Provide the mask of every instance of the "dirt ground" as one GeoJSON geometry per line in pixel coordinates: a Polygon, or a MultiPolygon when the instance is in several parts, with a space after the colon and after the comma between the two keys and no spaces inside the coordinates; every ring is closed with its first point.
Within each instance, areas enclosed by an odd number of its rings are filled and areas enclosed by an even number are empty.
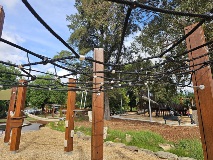
{"type": "MultiPolygon", "coordinates": [[[[182,139],[195,139],[193,138],[199,139],[200,137],[199,127],[195,125],[188,126],[180,125],[170,126],[172,125],[167,125],[155,122],[141,121],[140,120],[143,119],[145,119],[141,116],[141,118],[138,118],[140,116],[137,116],[137,118],[138,120],[125,120],[121,119],[113,118],[109,121],[105,121],[104,124],[104,126],[106,126],[111,129],[115,129],[123,131],[128,131],[135,130],[133,131],[145,130],[152,131],[161,135],[166,139],[175,142],[182,139]]],[[[78,126],[84,126],[91,127],[91,122],[84,121],[82,122],[75,122],[75,125],[78,126]]],[[[148,119],[148,117],[145,118],[146,119],[148,119]]],[[[155,120],[157,119],[152,118],[155,120]]],[[[189,120],[190,119],[186,120],[189,121],[189,120]]],[[[179,123],[177,122],[176,122],[177,124],[179,123]]],[[[129,116],[124,116],[127,117],[129,116]]],[[[158,118],[161,119],[163,118],[158,118]]]]}
{"type": "MultiPolygon", "coordinates": [[[[87,160],[91,159],[91,141],[90,137],[78,137],[76,134],[74,137],[73,151],[69,153],[64,153],[64,138],[65,136],[63,132],[53,130],[47,127],[43,127],[39,130],[35,131],[26,132],[22,134],[21,139],[19,150],[16,153],[9,151],[10,146],[3,143],[3,137],[0,137],[0,160],[87,160]]],[[[117,159],[128,160],[134,160],[138,159],[147,160],[161,160],[153,154],[151,154],[147,151],[139,150],[135,151],[127,148],[121,143],[104,143],[104,160],[113,160],[117,159]]]]}
{"type": "MultiPolygon", "coordinates": [[[[9,151],[9,146],[3,143],[3,136],[0,137],[0,160],[41,160],[45,159],[50,160],[56,159],[61,160],[67,159],[74,160],[86,160],[91,159],[91,141],[90,137],[82,138],[75,135],[74,140],[74,151],[68,155],[64,151],[64,134],[65,133],[53,130],[47,127],[42,127],[40,130],[27,132],[23,133],[21,137],[20,149],[15,153],[9,151]]],[[[125,120],[113,118],[109,121],[105,121],[103,124],[111,129],[115,129],[124,131],[137,130],[147,130],[152,131],[161,135],[166,139],[174,142],[182,139],[195,138],[200,138],[199,127],[194,125],[188,126],[184,126],[184,122],[180,125],[167,125],[155,122],[139,121],[149,119],[149,117],[143,117],[140,115],[130,115],[124,117],[129,118],[134,118],[138,120],[125,120]]],[[[136,152],[125,148],[123,144],[117,143],[104,143],[104,160],[120,159],[125,160],[133,160],[137,159],[150,160],[158,160],[161,159],[152,154],[143,150],[139,150],[136,152]]],[[[88,121],[77,121],[74,126],[80,126],[91,127],[92,123],[88,121]]],[[[158,121],[162,120],[162,116],[160,119],[153,117],[153,121],[158,121]]],[[[44,124],[48,122],[37,121],[44,124]]],[[[183,121],[190,121],[187,118],[183,121]]]]}

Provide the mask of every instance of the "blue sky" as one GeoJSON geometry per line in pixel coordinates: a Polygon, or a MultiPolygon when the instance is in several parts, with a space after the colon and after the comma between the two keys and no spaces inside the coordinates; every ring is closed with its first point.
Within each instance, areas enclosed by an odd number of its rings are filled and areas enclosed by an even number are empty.
{"type": "MultiPolygon", "coordinates": [[[[5,16],[2,37],[3,38],[26,48],[34,52],[51,58],[55,55],[62,50],[66,49],[66,47],[52,35],[49,31],[45,29],[29,11],[22,2],[21,0],[0,0],[0,5],[4,7],[5,16]]],[[[74,7],[74,0],[27,0],[35,10],[52,29],[66,41],[67,41],[71,33],[70,32],[67,26],[70,23],[66,19],[66,15],[68,15],[76,13],[76,9],[74,7]]],[[[6,61],[9,60],[16,64],[20,64],[27,63],[27,57],[25,52],[19,50],[9,46],[0,42],[0,60],[6,61]]],[[[42,68],[49,71],[53,71],[53,66],[49,65],[45,65],[47,66],[42,66],[42,68]]],[[[31,56],[30,59],[31,62],[40,60],[31,56]]],[[[62,70],[58,69],[59,73],[62,70]]]]}

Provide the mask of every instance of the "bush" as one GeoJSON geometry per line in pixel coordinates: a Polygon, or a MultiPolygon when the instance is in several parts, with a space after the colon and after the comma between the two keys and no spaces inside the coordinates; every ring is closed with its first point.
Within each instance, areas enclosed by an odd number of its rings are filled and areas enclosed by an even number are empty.
{"type": "Polygon", "coordinates": [[[8,110],[9,105],[7,101],[0,101],[0,118],[6,118],[7,114],[6,114],[8,110]]]}

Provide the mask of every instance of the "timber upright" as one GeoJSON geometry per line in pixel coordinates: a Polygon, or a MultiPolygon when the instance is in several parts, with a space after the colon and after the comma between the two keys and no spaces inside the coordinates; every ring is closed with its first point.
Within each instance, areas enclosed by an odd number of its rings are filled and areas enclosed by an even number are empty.
{"type": "Polygon", "coordinates": [[[0,39],[1,37],[3,28],[4,18],[5,16],[4,11],[2,6],[0,4],[0,39]]]}
{"type": "Polygon", "coordinates": [[[26,98],[27,85],[26,87],[27,81],[25,80],[20,80],[19,82],[21,86],[19,87],[18,88],[18,92],[17,96],[15,112],[13,116],[11,117],[10,121],[10,125],[12,129],[11,142],[10,147],[10,151],[12,151],[17,152],[15,151],[19,150],[19,147],[21,135],[22,125],[24,120],[23,115],[24,106],[26,98]]]}
{"type": "Polygon", "coordinates": [[[4,143],[9,143],[11,130],[11,126],[10,125],[11,121],[11,117],[10,113],[13,112],[14,112],[15,108],[16,95],[17,89],[16,87],[13,87],[11,91],[10,103],[9,105],[7,118],[6,127],[4,141],[4,143]]]}
{"type": "MultiPolygon", "coordinates": [[[[104,69],[104,65],[103,64],[95,63],[94,61],[93,66],[93,72],[94,70],[93,77],[93,88],[95,88],[94,91],[95,91],[92,96],[92,125],[91,152],[91,159],[94,160],[103,160],[103,130],[104,122],[103,118],[104,112],[104,92],[102,92],[100,91],[104,81],[104,72],[103,74],[104,69]],[[102,73],[97,73],[97,72],[101,72],[102,73]]],[[[94,58],[95,60],[100,62],[104,62],[104,54],[103,48],[95,48],[94,51],[94,58]]]]}
{"type": "MultiPolygon", "coordinates": [[[[204,155],[204,159],[207,160],[213,160],[213,108],[212,110],[213,104],[213,83],[211,69],[211,67],[206,62],[210,61],[209,60],[208,54],[207,56],[208,51],[207,47],[203,47],[201,48],[196,50],[189,53],[188,54],[190,60],[190,69],[195,72],[193,73],[192,74],[193,86],[198,86],[203,85],[206,87],[203,89],[197,88],[199,87],[194,88],[194,92],[196,103],[200,132],[204,155]],[[202,58],[195,58],[197,57],[201,56],[200,57],[202,58]],[[207,64],[208,65],[203,66],[205,64],[207,64]]],[[[204,33],[203,29],[200,27],[196,30],[186,39],[187,47],[188,50],[192,49],[201,45],[205,44],[205,40],[204,33]]],[[[189,33],[196,25],[197,24],[193,24],[193,25],[186,27],[185,28],[185,34],[189,33]]]]}
{"type": "MultiPolygon", "coordinates": [[[[73,151],[73,145],[74,129],[74,113],[76,98],[76,92],[74,91],[70,91],[70,90],[68,91],[67,104],[66,118],[65,125],[66,129],[65,133],[64,150],[65,152],[69,152],[73,151]]],[[[75,80],[73,78],[69,78],[69,86],[68,84],[69,89],[75,88],[76,87],[75,80]]]]}

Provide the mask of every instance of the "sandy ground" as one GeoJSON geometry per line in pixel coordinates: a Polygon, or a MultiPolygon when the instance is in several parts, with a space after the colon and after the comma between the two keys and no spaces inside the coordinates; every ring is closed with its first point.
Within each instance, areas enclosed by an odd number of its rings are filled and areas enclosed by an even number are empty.
{"type": "MultiPolygon", "coordinates": [[[[47,127],[43,127],[39,130],[37,130],[39,124],[34,124],[30,126],[27,126],[31,128],[23,128],[22,132],[21,141],[19,149],[16,153],[9,151],[10,146],[4,144],[3,139],[4,135],[0,135],[0,160],[66,160],[64,159],[73,160],[87,160],[91,159],[91,141],[90,137],[84,138],[74,137],[74,151],[68,154],[64,152],[64,138],[65,136],[63,132],[56,131],[51,129],[47,127]],[[32,130],[36,129],[36,131],[32,130]]],[[[166,139],[170,141],[177,141],[183,139],[200,138],[199,129],[197,125],[190,125],[190,119],[186,117],[183,117],[180,127],[177,122],[169,121],[166,126],[162,118],[153,117],[153,122],[149,122],[149,116],[135,115],[122,116],[122,117],[126,119],[121,119],[113,118],[109,121],[105,121],[104,124],[111,129],[126,131],[133,130],[147,130],[152,131],[161,135],[166,139]]],[[[123,144],[115,143],[104,143],[104,160],[135,160],[139,159],[144,160],[158,160],[159,158],[152,154],[139,149],[138,151],[132,151],[125,148],[123,144]]],[[[85,121],[75,122],[75,126],[80,126],[91,127],[91,122],[85,121]]],[[[48,122],[38,121],[38,123],[46,124],[48,122]]]]}
{"type": "MultiPolygon", "coordinates": [[[[9,151],[9,145],[5,145],[3,142],[3,136],[0,137],[0,160],[66,160],[64,159],[71,160],[87,160],[91,159],[91,139],[83,139],[76,136],[74,138],[74,151],[68,154],[64,152],[64,133],[57,131],[51,129],[47,127],[43,127],[37,131],[31,131],[23,133],[21,137],[20,149],[15,153],[9,151]]],[[[127,160],[134,160],[138,159],[145,160],[159,160],[156,156],[145,152],[141,150],[136,152],[130,150],[123,147],[123,144],[111,143],[104,143],[104,160],[114,160],[118,159],[127,160]]]]}

